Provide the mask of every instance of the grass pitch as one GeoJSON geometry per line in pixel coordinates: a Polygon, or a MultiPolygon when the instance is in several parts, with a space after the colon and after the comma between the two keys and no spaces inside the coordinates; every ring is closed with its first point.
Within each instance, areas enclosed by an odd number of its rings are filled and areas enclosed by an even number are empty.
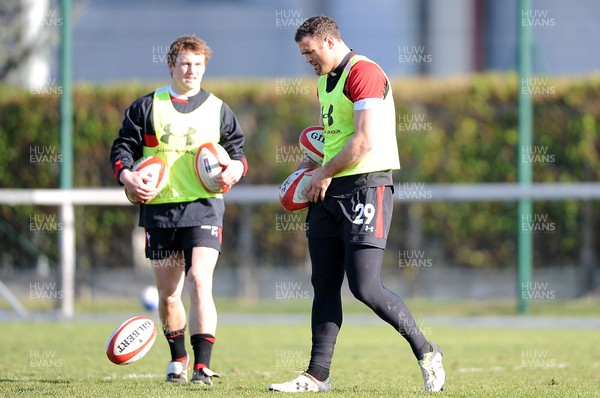
{"type": "MultiPolygon", "coordinates": [[[[267,325],[223,324],[219,328],[211,367],[223,375],[210,390],[201,386],[167,384],[163,380],[168,354],[167,344],[160,335],[146,357],[134,364],[119,367],[109,362],[104,353],[106,340],[119,321],[75,322],[6,322],[2,324],[2,343],[0,347],[0,395],[10,397],[28,396],[85,397],[162,397],[185,396],[236,397],[269,397],[278,393],[267,392],[269,383],[286,381],[294,377],[305,368],[310,352],[309,325],[267,325]]],[[[502,329],[479,327],[466,328],[439,326],[424,326],[424,334],[442,347],[447,378],[444,397],[597,397],[600,390],[600,331],[586,329],[502,329]]],[[[333,390],[328,397],[425,397],[420,371],[405,341],[390,327],[382,323],[373,325],[345,324],[338,339],[332,372],[333,390]]]]}

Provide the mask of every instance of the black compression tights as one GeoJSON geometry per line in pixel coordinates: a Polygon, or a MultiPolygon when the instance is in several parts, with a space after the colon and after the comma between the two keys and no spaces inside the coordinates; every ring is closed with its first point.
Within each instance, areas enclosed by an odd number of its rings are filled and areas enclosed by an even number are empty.
{"type": "Polygon", "coordinates": [[[420,329],[401,298],[383,286],[380,278],[380,274],[384,250],[375,247],[359,245],[346,245],[338,239],[309,239],[309,249],[312,265],[312,282],[314,293],[312,312],[312,350],[308,372],[320,380],[327,379],[336,339],[342,324],[341,288],[345,272],[349,287],[355,297],[369,307],[382,319],[389,324],[407,340],[416,358],[431,350],[420,329]]]}

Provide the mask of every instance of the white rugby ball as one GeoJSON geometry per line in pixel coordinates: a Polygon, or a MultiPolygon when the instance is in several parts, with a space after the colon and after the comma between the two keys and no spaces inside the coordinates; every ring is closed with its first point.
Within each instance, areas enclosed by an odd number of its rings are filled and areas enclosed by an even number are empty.
{"type": "Polygon", "coordinates": [[[126,365],[137,361],[146,355],[154,343],[156,336],[156,327],[154,322],[150,318],[143,316],[136,316],[125,321],[114,330],[109,339],[106,348],[106,354],[109,360],[115,364],[120,365],[126,365]]]}
{"type": "Polygon", "coordinates": [[[305,174],[313,170],[309,168],[303,168],[297,170],[289,176],[286,179],[280,186],[279,197],[281,203],[284,209],[289,212],[294,212],[302,210],[309,206],[309,199],[304,193],[307,186],[310,181],[311,176],[305,174]]]}
{"type": "Polygon", "coordinates": [[[324,154],[323,152],[324,148],[324,143],[323,126],[310,126],[302,131],[299,137],[299,144],[304,153],[308,156],[311,161],[320,166],[322,165],[324,154]]]}
{"type": "MultiPolygon", "coordinates": [[[[146,182],[146,185],[158,189],[159,192],[164,185],[165,180],[164,176],[166,169],[166,164],[161,158],[154,156],[149,156],[138,160],[134,164],[131,170],[139,173],[146,177],[149,181],[146,182]]],[[[131,203],[138,204],[142,203],[125,188],[125,192],[128,199],[131,203]]]]}
{"type": "Polygon", "coordinates": [[[196,174],[198,178],[206,190],[215,193],[226,193],[231,187],[220,185],[215,182],[215,178],[221,174],[224,166],[225,166],[229,163],[230,157],[224,148],[220,145],[216,143],[205,143],[198,148],[195,157],[194,163],[196,174]]]}

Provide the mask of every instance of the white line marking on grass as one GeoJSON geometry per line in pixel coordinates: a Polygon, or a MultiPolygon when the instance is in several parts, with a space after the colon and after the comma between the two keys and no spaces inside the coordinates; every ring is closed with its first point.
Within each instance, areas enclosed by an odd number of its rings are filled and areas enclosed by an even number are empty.
{"type": "MultiPolygon", "coordinates": [[[[480,368],[476,367],[466,368],[459,368],[456,370],[460,373],[465,373],[488,372],[501,372],[509,370],[509,368],[505,367],[497,366],[496,367],[480,368]]],[[[523,370],[536,368],[537,369],[563,369],[568,368],[568,364],[561,363],[554,366],[513,366],[510,370],[523,370]]]]}
{"type": "Polygon", "coordinates": [[[479,372],[489,371],[493,372],[504,371],[507,369],[503,367],[478,368],[472,367],[474,368],[460,368],[459,367],[458,372],[462,373],[479,372]]]}
{"type": "Polygon", "coordinates": [[[119,375],[107,376],[103,378],[103,381],[124,380],[127,379],[138,379],[161,378],[165,377],[163,375],[153,374],[129,374],[127,375],[119,375]]]}

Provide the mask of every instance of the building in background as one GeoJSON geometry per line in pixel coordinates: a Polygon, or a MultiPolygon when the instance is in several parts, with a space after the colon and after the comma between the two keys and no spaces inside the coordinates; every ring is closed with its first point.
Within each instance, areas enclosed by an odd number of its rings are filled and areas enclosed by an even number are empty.
{"type": "Polygon", "coordinates": [[[514,70],[517,64],[517,34],[520,23],[531,26],[534,31],[534,71],[542,75],[586,74],[598,70],[600,66],[600,52],[595,51],[600,43],[600,3],[594,0],[533,0],[531,11],[518,15],[518,0],[374,0],[367,2],[356,0],[231,0],[227,1],[205,0],[89,0],[78,3],[73,29],[73,71],[75,81],[97,82],[164,79],[166,54],[170,43],[179,35],[192,33],[205,39],[215,51],[208,72],[209,77],[259,77],[312,75],[312,70],[304,65],[293,40],[296,28],[304,19],[317,14],[330,15],[338,21],[346,41],[357,51],[377,61],[391,76],[426,74],[445,76],[493,70],[501,71],[514,70]]]}
{"type": "MultiPolygon", "coordinates": [[[[311,75],[312,71],[303,63],[293,39],[296,28],[308,17],[319,14],[330,15],[338,21],[346,41],[358,52],[375,60],[392,76],[417,74],[448,76],[493,70],[504,71],[516,69],[518,28],[523,25],[532,27],[534,42],[534,73],[556,75],[586,74],[600,69],[600,53],[595,50],[600,42],[600,3],[594,0],[532,0],[532,9],[520,14],[516,0],[329,0],[73,0],[73,80],[91,82],[163,80],[168,47],[175,38],[183,34],[194,34],[205,39],[215,52],[208,73],[209,77],[255,77],[260,78],[311,75]]],[[[62,23],[58,0],[6,0],[0,8],[0,41],[4,49],[0,59],[0,81],[36,88],[56,82],[58,78],[58,38],[62,23]]]]}

